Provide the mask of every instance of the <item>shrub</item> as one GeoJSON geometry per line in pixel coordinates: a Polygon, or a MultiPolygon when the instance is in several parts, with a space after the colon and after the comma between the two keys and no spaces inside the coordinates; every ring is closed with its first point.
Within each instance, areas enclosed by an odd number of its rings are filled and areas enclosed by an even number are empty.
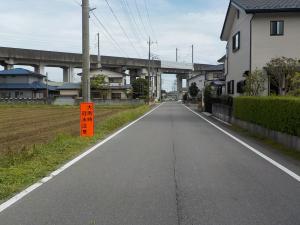
{"type": "Polygon", "coordinates": [[[245,90],[245,94],[248,96],[259,96],[265,91],[265,87],[264,87],[266,79],[266,78],[261,70],[255,70],[255,71],[247,76],[246,81],[245,90]]]}
{"type": "Polygon", "coordinates": [[[192,98],[198,97],[197,96],[200,90],[199,89],[197,86],[197,85],[194,81],[189,88],[189,92],[192,98]]]}
{"type": "Polygon", "coordinates": [[[234,107],[233,114],[235,118],[253,123],[264,127],[273,130],[285,133],[296,136],[300,136],[300,98],[292,97],[238,97],[234,99],[234,107]]]}
{"type": "Polygon", "coordinates": [[[212,113],[212,102],[213,104],[212,100],[213,102],[212,95],[212,89],[210,85],[209,85],[205,87],[204,94],[204,103],[205,111],[211,113],[212,113]]]}

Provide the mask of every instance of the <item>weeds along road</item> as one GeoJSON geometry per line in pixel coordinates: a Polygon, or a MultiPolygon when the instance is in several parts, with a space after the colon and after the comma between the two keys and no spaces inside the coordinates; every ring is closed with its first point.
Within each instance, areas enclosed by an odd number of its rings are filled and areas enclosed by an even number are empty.
{"type": "MultiPolygon", "coordinates": [[[[242,145],[190,111],[181,104],[173,103],[166,103],[104,144],[96,150],[51,180],[27,195],[22,199],[0,213],[0,225],[50,225],[54,224],[73,225],[91,224],[110,225],[213,225],[253,224],[292,225],[300,224],[300,188],[299,181],[242,145]]],[[[293,171],[299,175],[300,168],[293,166],[293,171]]],[[[279,162],[285,165],[289,163],[283,160],[279,162]]],[[[257,144],[248,142],[251,146],[257,144]]]]}

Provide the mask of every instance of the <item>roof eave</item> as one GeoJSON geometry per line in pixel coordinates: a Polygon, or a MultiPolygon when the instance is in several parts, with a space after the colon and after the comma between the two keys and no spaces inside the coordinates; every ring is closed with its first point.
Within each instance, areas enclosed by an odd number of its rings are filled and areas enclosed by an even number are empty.
{"type": "Polygon", "coordinates": [[[260,13],[278,13],[283,12],[281,13],[288,12],[300,12],[300,8],[284,8],[282,9],[249,9],[245,10],[247,14],[260,13]]]}
{"type": "Polygon", "coordinates": [[[221,41],[226,41],[226,39],[224,37],[225,28],[228,18],[230,10],[231,4],[232,1],[230,0],[227,10],[226,16],[224,22],[222,29],[222,31],[220,37],[221,41]]]}

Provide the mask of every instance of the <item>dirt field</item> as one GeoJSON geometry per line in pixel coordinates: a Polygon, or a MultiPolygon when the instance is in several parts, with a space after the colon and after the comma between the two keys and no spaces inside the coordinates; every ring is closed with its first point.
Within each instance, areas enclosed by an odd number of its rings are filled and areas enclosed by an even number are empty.
{"type": "MultiPolygon", "coordinates": [[[[47,143],[49,141],[54,139],[57,135],[61,133],[73,135],[79,135],[79,107],[53,106],[23,106],[0,106],[0,153],[15,152],[22,151],[35,144],[47,143]]],[[[96,108],[95,115],[95,122],[96,124],[106,118],[123,110],[126,110],[126,107],[103,107],[101,108],[96,108]]]]}

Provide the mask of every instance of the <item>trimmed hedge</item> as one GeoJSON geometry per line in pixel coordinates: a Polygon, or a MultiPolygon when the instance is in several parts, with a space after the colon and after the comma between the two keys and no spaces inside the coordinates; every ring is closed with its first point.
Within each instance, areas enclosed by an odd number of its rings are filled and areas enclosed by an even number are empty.
{"type": "Polygon", "coordinates": [[[300,136],[300,98],[292,97],[238,97],[234,99],[233,114],[235,118],[253,123],[275,131],[286,133],[295,136],[300,136]]]}

